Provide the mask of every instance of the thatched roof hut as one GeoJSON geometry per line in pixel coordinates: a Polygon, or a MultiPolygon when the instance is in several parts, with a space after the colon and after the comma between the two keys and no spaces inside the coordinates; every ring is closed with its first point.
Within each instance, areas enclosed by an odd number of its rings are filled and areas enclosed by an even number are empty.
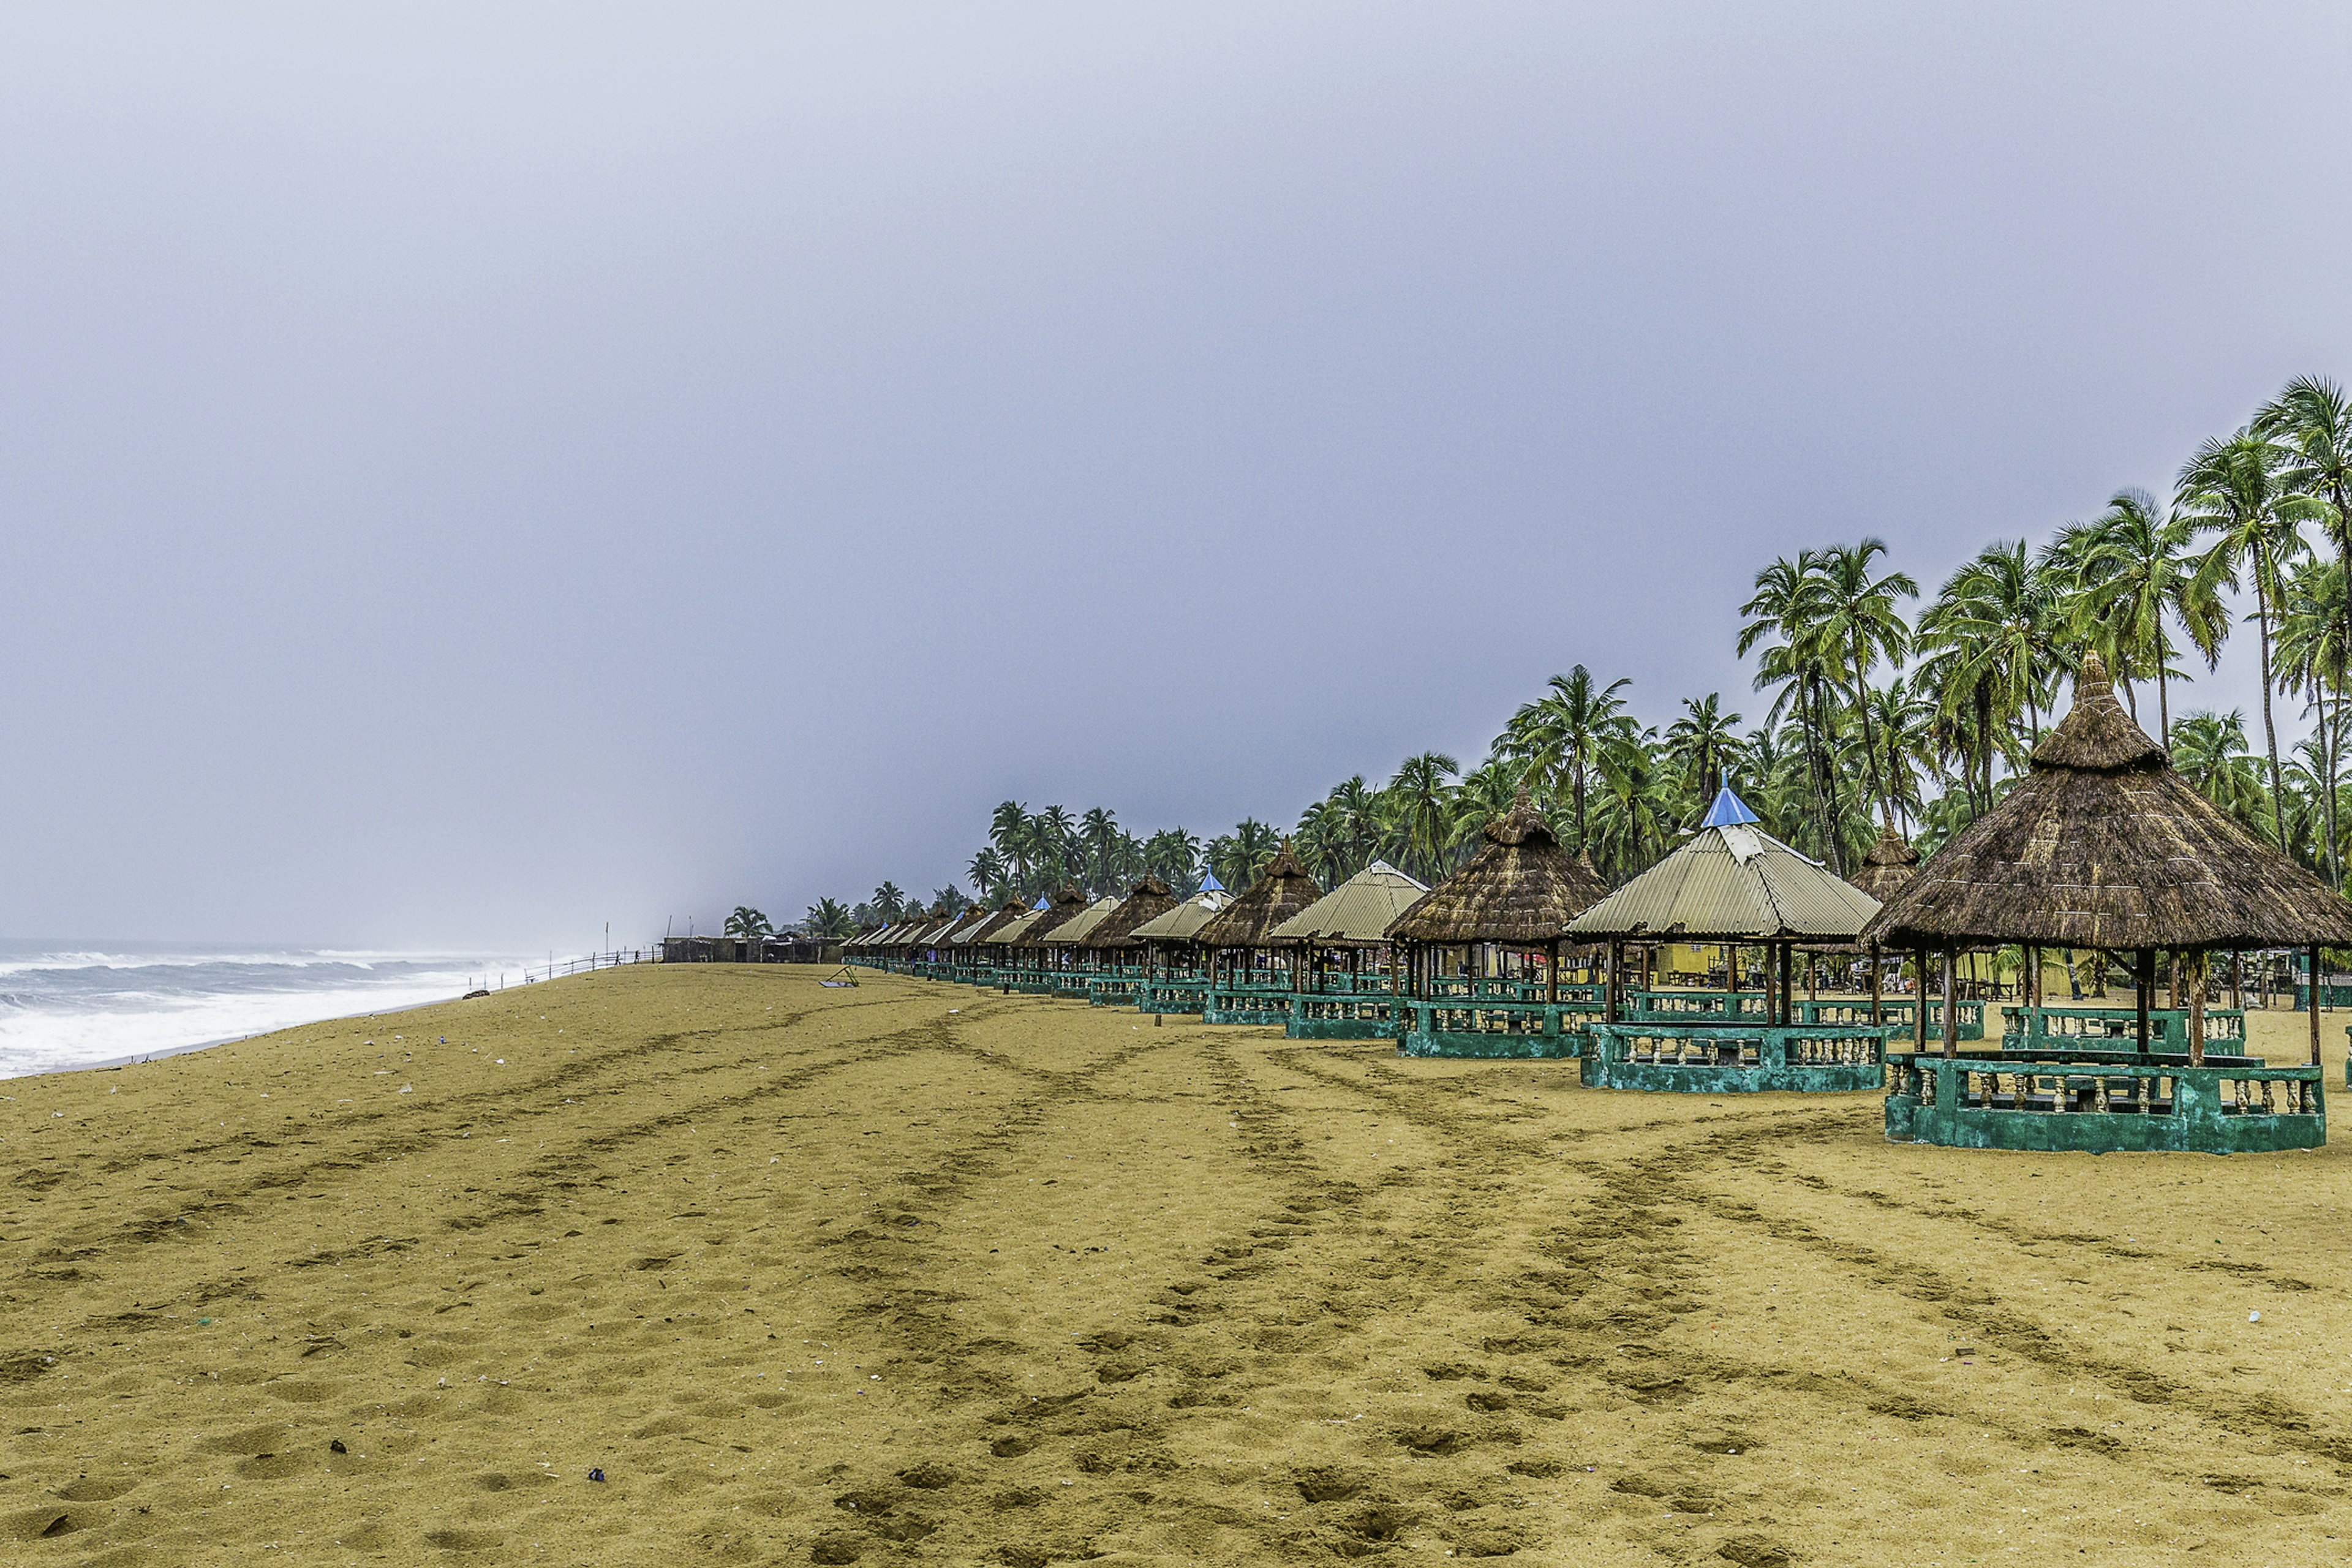
{"type": "Polygon", "coordinates": [[[959,929],[951,939],[954,944],[961,946],[974,945],[1024,913],[1025,909],[1016,900],[1009,900],[993,910],[982,910],[976,920],[959,929]]]}
{"type": "Polygon", "coordinates": [[[1255,882],[1200,930],[1193,939],[1198,945],[1213,948],[1255,948],[1265,946],[1273,930],[1323,896],[1323,890],[1295,857],[1286,837],[1277,853],[1255,882]]]}
{"type": "Polygon", "coordinates": [[[1077,888],[1066,884],[1050,899],[1040,919],[1026,927],[1015,945],[1030,947],[1045,946],[1059,929],[1076,918],[1088,907],[1088,901],[1077,888]]]}
{"type": "Polygon", "coordinates": [[[1917,851],[1890,823],[1884,824],[1879,838],[1865,856],[1862,868],[1850,879],[1853,885],[1883,905],[1915,876],[1921,858],[1917,851]]]}
{"type": "Polygon", "coordinates": [[[1022,910],[1000,925],[983,934],[980,940],[982,945],[1011,948],[1024,945],[1029,933],[1039,927],[1040,922],[1053,918],[1048,907],[1022,910]]]}
{"type": "Polygon", "coordinates": [[[1391,938],[1433,943],[1547,944],[1565,937],[1574,918],[1607,895],[1606,887],[1583,854],[1570,856],[1522,790],[1509,811],[1483,828],[1486,842],[1469,862],[1433,889],[1392,922],[1386,932],[1391,938]]]}
{"type": "Polygon", "coordinates": [[[1428,891],[1425,885],[1380,860],[1374,862],[1273,930],[1269,940],[1277,946],[1305,942],[1331,947],[1380,946],[1388,941],[1387,931],[1395,920],[1428,891]]]}
{"type": "Polygon", "coordinates": [[[2070,711],[2032,753],[2026,777],[1992,808],[1943,846],[1888,902],[1863,936],[1887,948],[2025,944],[2126,952],[2142,949],[2202,950],[2352,944],[2352,904],[2199,794],[2118,704],[2102,660],[2085,653],[2070,711]]]}
{"type": "Polygon", "coordinates": [[[1169,910],[1137,926],[1129,935],[1139,942],[1192,942],[1203,927],[1231,904],[1234,896],[1221,888],[1204,889],[1169,910]]]}
{"type": "Polygon", "coordinates": [[[1137,927],[1175,909],[1178,903],[1170,887],[1157,876],[1148,872],[1130,889],[1125,899],[1090,931],[1080,945],[1094,950],[1134,948],[1140,945],[1132,935],[1137,927]]]}
{"type": "Polygon", "coordinates": [[[1851,942],[1879,910],[1876,900],[1812,860],[1763,832],[1759,820],[1727,786],[1721,790],[1696,834],[1665,858],[1578,917],[1569,929],[1582,939],[1671,938],[1677,941],[1773,942],[1851,942]]]}

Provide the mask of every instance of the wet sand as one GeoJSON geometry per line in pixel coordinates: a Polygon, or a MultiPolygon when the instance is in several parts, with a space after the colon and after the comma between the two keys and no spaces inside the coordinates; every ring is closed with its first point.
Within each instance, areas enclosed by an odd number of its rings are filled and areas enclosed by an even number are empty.
{"type": "MultiPolygon", "coordinates": [[[[0,1085],[0,1560],[14,1564],[1255,1562],[1499,1555],[1555,1563],[2292,1563],[2332,1560],[2352,1523],[2352,1163],[2344,1149],[2242,1158],[1983,1154],[1887,1146],[1875,1095],[1706,1100],[1585,1091],[1556,1063],[1401,1061],[1382,1044],[1315,1044],[884,976],[833,992],[808,968],[673,967],[617,970],[412,1012],[299,1029],[146,1065],[0,1085]]],[[[2255,1048],[2299,1060],[2301,1018],[2258,1016],[2255,1048]]],[[[2330,1084],[2341,1084],[2341,1014],[2326,1027],[2330,1084]]]]}

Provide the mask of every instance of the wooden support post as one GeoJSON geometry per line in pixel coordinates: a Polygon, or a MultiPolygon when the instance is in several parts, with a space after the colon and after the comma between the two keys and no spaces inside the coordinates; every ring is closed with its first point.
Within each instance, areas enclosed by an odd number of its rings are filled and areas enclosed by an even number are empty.
{"type": "Polygon", "coordinates": [[[2233,950],[2231,955],[2231,1005],[2242,1012],[2244,1008],[2243,962],[2242,952],[2233,950]]]}
{"type": "Polygon", "coordinates": [[[1547,969],[1546,1003],[1547,1006],[1556,1006],[1559,1001],[1559,970],[1560,955],[1560,941],[1556,936],[1549,942],[1547,969]]]}
{"type": "Polygon", "coordinates": [[[1623,940],[1612,938],[1608,946],[1607,967],[1604,984],[1604,1020],[1612,1025],[1621,1022],[1622,973],[1624,948],[1623,940]]]}
{"type": "Polygon", "coordinates": [[[2188,986],[2188,1029],[2189,1063],[2193,1066],[2202,1066],[2205,1058],[2205,953],[2181,953],[2176,963],[2176,974],[2186,973],[2188,986]]]}
{"type": "Polygon", "coordinates": [[[1944,1057],[1948,1059],[1956,1057],[1958,1041],[1955,949],[1948,944],[1942,952],[1942,1041],[1944,1057]]]}
{"type": "Polygon", "coordinates": [[[1882,992],[1881,951],[1874,945],[1868,953],[1870,1022],[1874,1027],[1882,1023],[1882,992]]]}
{"type": "Polygon", "coordinates": [[[2321,1026],[2321,1006],[2322,997],[2321,949],[2315,946],[2309,950],[2309,960],[2311,982],[2309,999],[2309,1029],[2310,1064],[2315,1067],[2321,1065],[2322,1046],[2321,1026]]]}
{"type": "Polygon", "coordinates": [[[2154,983],[2155,959],[2153,950],[2142,948],[2135,955],[2136,1037],[2137,1050],[2145,1055],[2150,1047],[2150,1013],[2154,983]]]}
{"type": "Polygon", "coordinates": [[[1926,1005],[1927,992],[1927,949],[1923,946],[1915,951],[1916,976],[1914,993],[1915,1018],[1915,1049],[1924,1056],[1927,1047],[1927,1011],[1926,1005]]]}

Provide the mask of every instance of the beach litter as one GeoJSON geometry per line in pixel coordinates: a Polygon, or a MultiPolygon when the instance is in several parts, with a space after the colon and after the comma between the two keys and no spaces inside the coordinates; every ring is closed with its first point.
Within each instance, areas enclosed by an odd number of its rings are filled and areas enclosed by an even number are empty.
{"type": "Polygon", "coordinates": [[[593,1468],[589,1470],[587,1478],[591,1482],[604,1482],[607,1479],[604,1473],[601,1468],[593,1468]]]}

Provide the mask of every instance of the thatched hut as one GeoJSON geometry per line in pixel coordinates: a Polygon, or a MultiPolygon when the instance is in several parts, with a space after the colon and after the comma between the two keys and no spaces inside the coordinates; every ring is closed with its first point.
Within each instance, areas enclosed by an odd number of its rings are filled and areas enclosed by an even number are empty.
{"type": "Polygon", "coordinates": [[[1147,872],[1083,939],[1080,945],[1091,951],[1129,952],[1139,951],[1141,945],[1133,935],[1137,928],[1174,910],[1179,903],[1169,886],[1156,875],[1147,872]]]}
{"type": "Polygon", "coordinates": [[[1205,1022],[1279,1025],[1288,1018],[1287,994],[1296,977],[1276,973],[1271,939],[1274,930],[1323,896],[1324,890],[1297,859],[1286,837],[1275,857],[1249,889],[1202,926],[1192,942],[1209,959],[1209,994],[1202,1016],[1205,1022]]]}
{"type": "Polygon", "coordinates": [[[1385,933],[1400,945],[1401,1004],[1398,1009],[1400,1052],[1412,1055],[1553,1056],[1576,1054],[1575,1030],[1561,1027],[1560,952],[1572,921],[1608,891],[1584,854],[1569,854],[1522,788],[1507,812],[1485,826],[1478,852],[1393,921],[1385,933]],[[1545,958],[1540,993],[1525,973],[1538,952],[1545,958]],[[1460,949],[1459,968],[1446,973],[1445,949],[1460,949]]]}
{"type": "Polygon", "coordinates": [[[2000,1068],[1963,1063],[1948,1024],[1941,1068],[1931,1074],[1915,1062],[1889,1102],[1889,1136],[2036,1147],[2226,1149],[2304,1146],[2326,1135],[2317,1096],[2319,1016],[2311,1013],[2309,1067],[2278,1069],[2236,1056],[2225,1079],[2208,1067],[2205,968],[2210,953],[2281,946],[2306,949],[2316,973],[2322,945],[2352,945],[2352,904],[2198,793],[2116,701],[2103,661],[2084,653],[2071,710],[2032,754],[2026,776],[1989,812],[1953,836],[1888,902],[1863,935],[1873,942],[1940,956],[1948,987],[1958,949],[2005,945],[2091,949],[2128,958],[2136,979],[2132,1060],[2105,1064],[2111,1053],[2054,1038],[2039,1006],[2028,1009],[2018,1051],[1992,1054],[2100,1061],[2116,1079],[2069,1079],[2062,1090],[2068,1110],[2122,1110],[2123,1117],[2057,1118],[2032,1115],[2040,1089],[2002,1088],[2000,1068]],[[2172,952],[2188,973],[2185,1054],[2168,1059],[2148,1050],[2158,953],[2172,952]]]}
{"type": "Polygon", "coordinates": [[[1916,850],[1891,822],[1883,824],[1880,837],[1865,855],[1862,867],[1850,880],[1853,886],[1883,905],[1915,876],[1921,858],[1916,850]]]}
{"type": "Polygon", "coordinates": [[[2085,653],[2072,709],[2032,754],[2026,777],[1990,811],[1957,834],[1895,896],[1864,935],[1887,948],[1939,952],[2006,944],[2094,949],[2131,959],[2145,1016],[2158,952],[2182,952],[2200,967],[2208,953],[2273,947],[2306,948],[2352,944],[2352,904],[2204,797],[2173,768],[2168,752],[2143,732],[2116,700],[2102,660],[2085,653]]]}

